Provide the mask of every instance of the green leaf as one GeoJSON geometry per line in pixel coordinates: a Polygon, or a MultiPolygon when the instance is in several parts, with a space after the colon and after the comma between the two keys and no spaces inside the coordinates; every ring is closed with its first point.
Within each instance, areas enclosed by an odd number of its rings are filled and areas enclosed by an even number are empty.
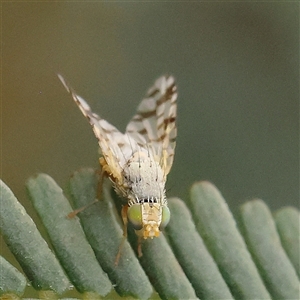
{"type": "MultiPolygon", "coordinates": [[[[140,262],[149,278],[153,286],[158,293],[161,299],[197,299],[196,295],[191,283],[189,281],[176,258],[164,235],[161,233],[159,237],[152,239],[142,240],[142,251],[143,255],[139,258],[140,262]]],[[[137,239],[135,236],[133,244],[135,249],[137,249],[137,239]]]]}
{"type": "Polygon", "coordinates": [[[171,213],[171,218],[170,222],[166,228],[166,231],[175,254],[181,266],[195,289],[197,296],[201,299],[234,299],[230,291],[219,271],[218,267],[207,249],[202,239],[197,231],[190,212],[183,201],[177,198],[170,198],[168,202],[171,213]]]}
{"type": "Polygon", "coordinates": [[[299,299],[300,292],[299,283],[296,273],[283,248],[282,247],[279,236],[276,230],[276,226],[270,211],[264,202],[260,200],[255,200],[247,203],[242,206],[241,211],[243,225],[243,229],[245,233],[245,238],[250,250],[264,280],[272,296],[276,299],[299,299]]]}
{"type": "Polygon", "coordinates": [[[47,244],[38,231],[36,226],[21,204],[17,200],[11,190],[0,180],[0,193],[1,197],[0,201],[1,205],[0,216],[0,229],[6,243],[11,251],[19,262],[27,277],[30,280],[33,287],[38,290],[52,290],[58,293],[62,293],[71,286],[70,285],[69,281],[65,275],[58,261],[49,248],[47,244]]]}
{"type": "Polygon", "coordinates": [[[244,241],[238,229],[235,221],[224,199],[215,186],[208,182],[200,182],[193,185],[191,189],[191,197],[189,202],[189,206],[193,216],[197,229],[204,240],[210,252],[218,266],[223,277],[230,288],[233,295],[236,299],[269,299],[271,298],[263,283],[244,241]]]}
{"type": "Polygon", "coordinates": [[[78,218],[68,219],[67,215],[73,210],[65,197],[60,187],[56,184],[52,178],[45,174],[39,174],[37,177],[29,179],[27,186],[32,202],[40,217],[48,233],[57,256],[72,282],[79,292],[96,292],[100,295],[104,296],[110,292],[112,286],[107,276],[103,271],[98,263],[94,253],[84,234],[78,218]]]}
{"type": "Polygon", "coordinates": [[[281,209],[275,213],[275,220],[277,228],[281,241],[282,245],[286,252],[297,273],[299,278],[300,278],[300,229],[300,215],[299,211],[295,208],[291,207],[286,207],[281,209]]]}
{"type": "Polygon", "coordinates": [[[23,295],[26,285],[26,280],[24,276],[13,266],[6,260],[1,256],[0,257],[0,296],[8,293],[13,292],[19,296],[23,295]]]}

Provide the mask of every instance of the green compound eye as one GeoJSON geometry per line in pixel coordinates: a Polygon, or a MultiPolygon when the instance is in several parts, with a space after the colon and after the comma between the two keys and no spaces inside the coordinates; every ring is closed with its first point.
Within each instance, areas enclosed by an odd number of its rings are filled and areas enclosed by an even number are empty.
{"type": "Polygon", "coordinates": [[[162,209],[162,218],[160,226],[160,230],[166,227],[170,220],[170,211],[168,207],[167,206],[163,206],[162,209]]]}
{"type": "Polygon", "coordinates": [[[133,226],[135,230],[139,230],[142,229],[142,216],[141,205],[139,204],[133,204],[133,205],[129,207],[127,212],[127,216],[129,220],[133,226]]]}

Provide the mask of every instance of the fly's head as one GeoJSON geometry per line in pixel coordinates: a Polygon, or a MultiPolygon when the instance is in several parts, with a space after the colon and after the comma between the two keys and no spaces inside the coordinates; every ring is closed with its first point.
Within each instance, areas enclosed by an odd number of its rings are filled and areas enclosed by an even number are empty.
{"type": "Polygon", "coordinates": [[[133,203],[129,203],[129,207],[127,213],[128,219],[134,228],[137,235],[142,237],[145,239],[149,238],[158,237],[161,230],[165,228],[168,223],[170,219],[170,211],[165,200],[163,204],[153,197],[151,198],[143,199],[133,203]]]}

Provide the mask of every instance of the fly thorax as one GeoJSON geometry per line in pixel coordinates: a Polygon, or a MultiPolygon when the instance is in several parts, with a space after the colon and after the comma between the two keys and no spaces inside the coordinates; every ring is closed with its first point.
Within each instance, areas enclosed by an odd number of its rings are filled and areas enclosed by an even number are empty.
{"type": "Polygon", "coordinates": [[[165,184],[162,170],[158,162],[151,157],[147,153],[139,151],[134,154],[124,167],[123,171],[124,185],[127,191],[127,195],[123,195],[129,198],[144,199],[150,197],[154,197],[160,199],[164,198],[164,192],[165,184]]]}

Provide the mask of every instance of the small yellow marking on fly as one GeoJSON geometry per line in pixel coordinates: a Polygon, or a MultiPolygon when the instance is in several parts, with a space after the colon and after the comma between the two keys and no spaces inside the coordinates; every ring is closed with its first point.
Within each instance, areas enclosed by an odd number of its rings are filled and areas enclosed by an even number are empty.
{"type": "MultiPolygon", "coordinates": [[[[112,125],[91,111],[90,107],[85,100],[76,93],[66,82],[62,76],[57,75],[91,125],[100,147],[102,155],[100,162],[103,172],[110,178],[117,193],[128,201],[122,210],[122,217],[124,222],[125,232],[128,219],[132,224],[138,236],[146,239],[160,236],[160,232],[169,222],[170,214],[165,193],[166,178],[171,168],[173,162],[177,131],[176,124],[176,111],[177,89],[173,76],[163,76],[157,79],[137,108],[137,112],[128,124],[124,134],[112,125]]],[[[128,233],[124,232],[124,237],[128,233]]]]}

